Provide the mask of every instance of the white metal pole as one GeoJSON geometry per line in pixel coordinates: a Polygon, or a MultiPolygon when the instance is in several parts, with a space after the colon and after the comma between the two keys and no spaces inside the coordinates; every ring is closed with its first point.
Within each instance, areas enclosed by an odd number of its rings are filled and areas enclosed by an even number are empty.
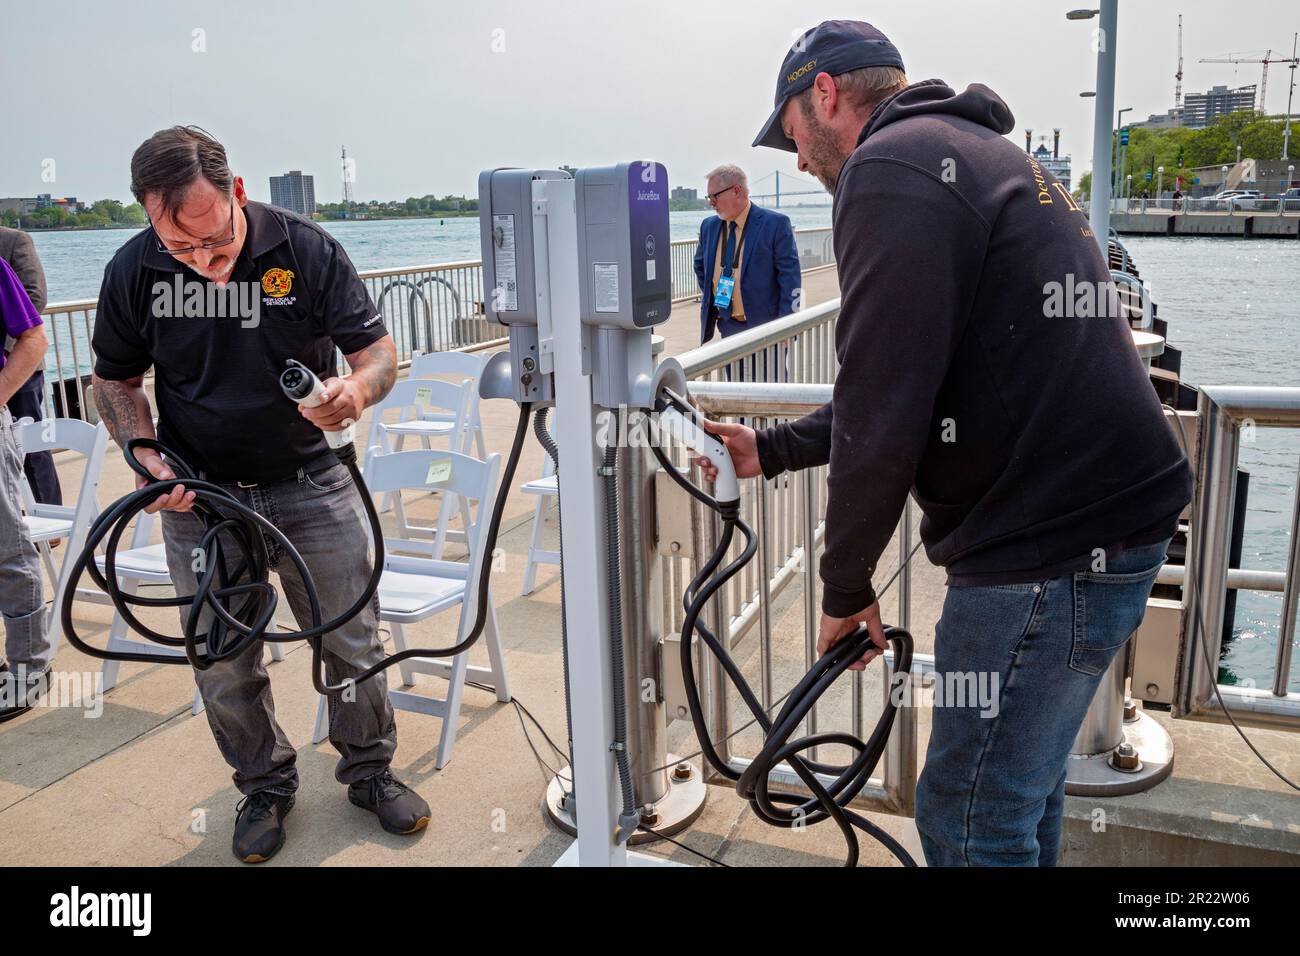
{"type": "Polygon", "coordinates": [[[1116,36],[1118,0],[1101,0],[1101,11],[1098,38],[1096,91],[1094,121],[1093,165],[1090,206],[1090,226],[1104,257],[1107,253],[1110,216],[1108,186],[1111,174],[1112,118],[1114,109],[1116,36]]]}
{"type": "Polygon", "coordinates": [[[1290,68],[1290,83],[1288,89],[1288,98],[1284,131],[1283,148],[1281,159],[1284,161],[1289,160],[1289,143],[1291,135],[1291,123],[1292,99],[1296,83],[1297,55],[1297,38],[1300,34],[1293,34],[1293,45],[1292,62],[1290,68]]]}
{"type": "Polygon", "coordinates": [[[580,583],[569,590],[565,604],[571,696],[574,789],[576,800],[578,860],[582,866],[622,866],[627,864],[626,845],[614,843],[613,837],[622,806],[612,745],[614,735],[608,601],[608,573],[602,545],[607,531],[603,511],[598,505],[600,456],[596,442],[596,426],[591,377],[583,368],[585,328],[580,320],[575,183],[571,178],[534,181],[534,206],[543,201],[547,219],[552,328],[555,345],[556,438],[563,455],[560,483],[562,505],[561,540],[567,581],[580,583]]]}
{"type": "Polygon", "coordinates": [[[1127,182],[1131,180],[1131,175],[1126,181],[1126,164],[1127,144],[1122,142],[1125,132],[1125,128],[1122,122],[1118,128],[1118,133],[1121,140],[1120,155],[1120,178],[1119,182],[1122,193],[1122,198],[1127,200],[1128,196],[1127,182]]]}

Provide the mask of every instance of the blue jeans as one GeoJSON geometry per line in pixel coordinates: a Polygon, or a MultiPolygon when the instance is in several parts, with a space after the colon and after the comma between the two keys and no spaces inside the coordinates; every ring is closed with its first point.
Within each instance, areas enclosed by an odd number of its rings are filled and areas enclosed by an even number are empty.
{"type": "Polygon", "coordinates": [[[1054,866],[1059,849],[1068,754],[1105,671],[1141,622],[1154,579],[1167,553],[1168,541],[1120,551],[1106,562],[1104,572],[1085,571],[1025,584],[949,588],[935,635],[936,688],[931,737],[916,793],[916,821],[926,861],[931,866],[1054,866]],[[939,695],[939,689],[971,685],[992,691],[991,699],[972,700],[962,694],[939,695]]]}

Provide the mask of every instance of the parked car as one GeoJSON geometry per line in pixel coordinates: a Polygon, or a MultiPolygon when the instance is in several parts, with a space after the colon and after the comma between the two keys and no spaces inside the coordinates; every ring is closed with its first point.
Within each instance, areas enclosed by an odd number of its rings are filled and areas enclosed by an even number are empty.
{"type": "Polygon", "coordinates": [[[1246,190],[1231,198],[1230,202],[1233,209],[1247,211],[1256,211],[1269,208],[1276,208],[1273,200],[1256,190],[1246,190]]]}
{"type": "Polygon", "coordinates": [[[1255,203],[1260,197],[1258,190],[1233,189],[1221,191],[1208,197],[1202,201],[1202,208],[1212,210],[1255,209],[1255,203]]]}

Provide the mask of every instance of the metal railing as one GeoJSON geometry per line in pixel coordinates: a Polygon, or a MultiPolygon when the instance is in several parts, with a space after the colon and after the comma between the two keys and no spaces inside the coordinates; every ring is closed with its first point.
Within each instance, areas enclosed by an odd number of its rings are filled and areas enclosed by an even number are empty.
{"type": "Polygon", "coordinates": [[[1225,721],[1224,706],[1240,724],[1300,729],[1300,694],[1288,691],[1300,591],[1300,480],[1293,508],[1288,564],[1279,588],[1276,574],[1229,569],[1232,516],[1234,512],[1237,468],[1243,426],[1300,428],[1300,388],[1212,386],[1199,390],[1195,487],[1187,568],[1191,586],[1184,589],[1182,636],[1173,701],[1173,717],[1225,721]],[[1272,688],[1216,684],[1224,626],[1226,593],[1230,586],[1282,591],[1282,613],[1272,688]]]}
{"type": "Polygon", "coordinates": [[[1118,198],[1111,200],[1112,211],[1133,213],[1162,212],[1177,214],[1230,216],[1252,214],[1269,214],[1284,215],[1300,214],[1300,199],[1287,199],[1256,197],[1240,197],[1233,199],[1224,199],[1181,197],[1177,199],[1164,196],[1159,198],[1141,197],[1118,198]]]}
{"type": "MultiPolygon", "coordinates": [[[[778,671],[789,671],[792,683],[815,662],[819,609],[816,553],[823,543],[826,498],[824,466],[767,479],[749,479],[742,482],[742,517],[757,533],[759,546],[755,559],[721,591],[707,611],[709,627],[741,658],[757,654],[757,693],[764,708],[772,710],[788,688],[778,690],[778,671]],[[798,648],[774,642],[775,603],[794,581],[802,584],[802,636],[798,648]],[[744,641],[754,634],[758,638],[748,651],[744,641]]],[[[839,313],[838,299],[678,355],[690,381],[690,396],[711,419],[742,419],[757,429],[803,415],[828,402],[838,365],[834,348],[834,325],[839,313]],[[753,381],[765,377],[782,381],[753,381]]],[[[901,708],[878,776],[871,779],[854,804],[893,813],[912,814],[916,776],[917,741],[915,708],[901,708]]],[[[751,741],[738,730],[749,718],[748,712],[733,714],[720,663],[703,669],[701,693],[719,754],[739,772],[751,761],[739,750],[751,741]]],[[[680,631],[684,615],[677,599],[696,570],[689,558],[668,559],[662,576],[665,628],[671,632],[680,631]]],[[[867,686],[863,671],[851,676],[847,715],[840,714],[837,721],[860,738],[867,734],[867,686]]],[[[772,790],[807,794],[797,775],[784,763],[770,775],[772,790]]],[[[910,568],[904,566],[898,578],[899,625],[910,626],[910,568]]],[[[718,528],[711,516],[701,513],[698,521],[705,529],[695,549],[697,559],[716,547],[718,528]]],[[[899,526],[899,562],[912,548],[910,501],[899,526]]],[[[821,703],[809,714],[807,732],[825,729],[821,703]]],[[[934,669],[932,655],[915,655],[913,673],[934,669]]],[[[887,675],[880,693],[887,693],[887,675]]]]}
{"type": "MultiPolygon", "coordinates": [[[[671,256],[673,301],[681,301],[700,297],[700,293],[694,269],[694,258],[698,244],[698,239],[673,240],[671,256]]],[[[832,266],[835,260],[832,242],[832,228],[795,229],[794,233],[802,272],[832,266]]]]}
{"type": "Polygon", "coordinates": [[[481,263],[475,260],[425,266],[363,271],[359,273],[395,341],[400,359],[408,360],[414,352],[423,353],[471,348],[503,339],[501,326],[488,320],[482,309],[483,296],[481,263]]]}
{"type": "MultiPolygon", "coordinates": [[[[491,347],[504,343],[503,327],[487,320],[483,308],[484,297],[481,262],[476,259],[456,262],[359,271],[397,346],[400,362],[409,362],[413,353],[491,347]]],[[[97,299],[50,303],[42,312],[49,341],[45,365],[46,383],[44,410],[45,417],[85,417],[87,388],[94,359],[91,343],[97,299]]],[[[682,301],[700,296],[693,265],[697,239],[674,240],[670,250],[673,300],[682,301]]],[[[830,266],[834,261],[829,228],[795,230],[803,270],[830,266]]]]}
{"type": "Polygon", "coordinates": [[[697,297],[700,293],[694,269],[694,258],[698,242],[697,238],[672,241],[670,251],[673,301],[676,302],[697,297]]]}
{"type": "MultiPolygon", "coordinates": [[[[414,353],[488,347],[504,342],[503,327],[489,321],[482,311],[482,272],[478,260],[358,272],[395,341],[400,362],[408,362],[414,353]]],[[[46,417],[86,417],[87,404],[86,391],[94,361],[92,339],[97,299],[51,303],[42,311],[48,342],[45,367],[46,385],[43,410],[46,417]]]]}

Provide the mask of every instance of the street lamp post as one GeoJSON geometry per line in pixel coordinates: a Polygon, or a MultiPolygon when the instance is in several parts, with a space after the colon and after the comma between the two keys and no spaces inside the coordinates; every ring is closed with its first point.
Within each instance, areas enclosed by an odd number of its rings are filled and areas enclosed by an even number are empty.
{"type": "Polygon", "coordinates": [[[1132,175],[1128,174],[1125,179],[1124,200],[1126,205],[1131,196],[1131,189],[1132,175]]]}
{"type": "Polygon", "coordinates": [[[1108,188],[1112,170],[1111,157],[1113,130],[1111,119],[1114,108],[1115,62],[1118,0],[1101,0],[1100,9],[1075,10],[1067,13],[1067,18],[1073,20],[1089,19],[1100,14],[1100,23],[1098,32],[1093,145],[1093,161],[1090,204],[1090,226],[1104,258],[1108,251],[1110,199],[1108,188]]]}
{"type": "Polygon", "coordinates": [[[1127,142],[1124,142],[1126,135],[1126,131],[1122,119],[1122,113],[1134,110],[1130,107],[1119,110],[1117,116],[1117,124],[1118,138],[1117,147],[1120,155],[1119,170],[1117,182],[1122,183],[1126,170],[1126,164],[1127,142]]]}
{"type": "Polygon", "coordinates": [[[1157,167],[1157,196],[1156,194],[1157,204],[1162,199],[1162,187],[1164,167],[1162,165],[1157,167]]]}

